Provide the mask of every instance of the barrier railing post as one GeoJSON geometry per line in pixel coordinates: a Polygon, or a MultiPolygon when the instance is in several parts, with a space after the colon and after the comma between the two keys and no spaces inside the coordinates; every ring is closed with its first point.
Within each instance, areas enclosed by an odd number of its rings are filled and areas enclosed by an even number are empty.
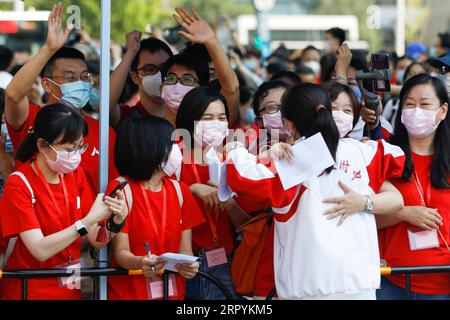
{"type": "Polygon", "coordinates": [[[268,301],[272,300],[274,296],[276,293],[276,288],[274,287],[270,292],[268,296],[266,297],[266,301],[268,301]]]}
{"type": "Polygon", "coordinates": [[[408,273],[406,275],[406,300],[410,300],[411,298],[411,275],[412,274],[408,273]]]}
{"type": "Polygon", "coordinates": [[[22,300],[27,300],[27,278],[22,278],[22,282],[21,280],[22,286],[22,300]]]}
{"type": "Polygon", "coordinates": [[[165,271],[163,275],[163,284],[164,300],[169,300],[169,272],[165,271]]]}

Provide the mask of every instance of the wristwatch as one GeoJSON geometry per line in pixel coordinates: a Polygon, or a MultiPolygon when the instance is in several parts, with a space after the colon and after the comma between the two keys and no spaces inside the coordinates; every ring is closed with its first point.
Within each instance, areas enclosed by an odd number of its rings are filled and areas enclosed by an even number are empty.
{"type": "Polygon", "coordinates": [[[85,225],[79,220],[75,222],[75,224],[78,234],[82,237],[88,234],[88,231],[85,225]]]}
{"type": "Polygon", "coordinates": [[[368,213],[373,214],[374,206],[373,199],[372,201],[372,196],[368,195],[364,196],[366,197],[366,202],[365,209],[364,211],[368,213]]]}

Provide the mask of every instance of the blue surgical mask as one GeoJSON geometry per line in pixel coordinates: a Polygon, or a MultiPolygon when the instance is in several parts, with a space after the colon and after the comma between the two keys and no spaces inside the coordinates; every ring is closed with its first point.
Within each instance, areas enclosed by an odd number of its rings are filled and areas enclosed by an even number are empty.
{"type": "Polygon", "coordinates": [[[432,58],[437,57],[437,50],[435,46],[434,46],[430,48],[429,53],[429,57],[432,58]]]}
{"type": "Polygon", "coordinates": [[[244,111],[243,120],[247,123],[254,123],[256,118],[256,116],[253,109],[252,108],[248,108],[244,111]]]}
{"type": "MultiPolygon", "coordinates": [[[[62,93],[62,97],[58,98],[61,102],[65,103],[70,106],[77,109],[81,109],[86,106],[89,100],[91,95],[92,83],[89,82],[79,81],[67,83],[60,85],[56,83],[50,79],[47,79],[56,85],[60,87],[62,93]]],[[[52,93],[53,96],[57,97],[52,93]]]]}
{"type": "Polygon", "coordinates": [[[2,123],[1,126],[1,132],[2,132],[6,135],[6,139],[5,146],[6,152],[11,153],[13,153],[13,145],[10,138],[9,134],[7,130],[7,126],[6,123],[2,123]]]}
{"type": "Polygon", "coordinates": [[[397,83],[399,84],[403,84],[404,82],[405,70],[403,69],[401,69],[396,72],[397,79],[397,83]]]}
{"type": "Polygon", "coordinates": [[[252,59],[247,59],[249,60],[245,60],[244,63],[245,66],[252,71],[256,71],[257,66],[257,62],[256,61],[252,59]]]}
{"type": "Polygon", "coordinates": [[[89,104],[93,109],[98,110],[99,98],[99,93],[97,89],[93,88],[90,93],[89,104]]]}
{"type": "Polygon", "coordinates": [[[446,76],[444,74],[440,74],[432,72],[433,73],[430,73],[431,76],[436,78],[440,80],[445,84],[446,82],[446,76]]]}
{"type": "Polygon", "coordinates": [[[355,85],[350,85],[350,86],[352,89],[359,104],[360,103],[362,102],[362,95],[361,91],[359,87],[355,85]]]}

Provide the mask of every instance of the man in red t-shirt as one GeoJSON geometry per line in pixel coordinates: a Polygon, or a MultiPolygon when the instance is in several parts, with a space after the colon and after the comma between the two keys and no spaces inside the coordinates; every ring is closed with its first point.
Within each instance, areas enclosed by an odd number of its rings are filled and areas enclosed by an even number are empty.
{"type": "MultiPolygon", "coordinates": [[[[37,77],[41,75],[43,87],[48,96],[48,104],[65,103],[80,111],[88,103],[92,82],[92,77],[88,71],[84,55],[76,49],[68,47],[63,47],[67,40],[70,30],[62,31],[62,21],[63,7],[54,7],[55,14],[49,16],[47,41],[37,54],[17,72],[6,91],[5,116],[8,130],[15,150],[17,150],[20,144],[27,135],[34,122],[36,115],[41,108],[40,106],[32,105],[27,98],[27,93],[31,88],[37,77]]],[[[89,188],[93,194],[97,194],[99,190],[98,180],[99,164],[99,122],[85,115],[84,117],[89,127],[89,132],[85,142],[90,145],[83,155],[81,165],[85,172],[89,188]]],[[[115,132],[110,128],[109,165],[110,178],[118,177],[113,161],[115,132]]]]}
{"type": "Polygon", "coordinates": [[[110,121],[112,126],[116,127],[125,120],[135,115],[152,115],[164,118],[166,113],[166,105],[161,97],[160,88],[162,81],[159,67],[173,54],[169,46],[161,40],[154,38],[149,38],[141,41],[142,32],[135,30],[126,34],[127,51],[124,55],[121,62],[111,75],[110,86],[111,84],[110,97],[110,121]],[[139,88],[140,101],[134,106],[123,105],[119,106],[117,103],[126,82],[129,73],[131,79],[139,88]]]}

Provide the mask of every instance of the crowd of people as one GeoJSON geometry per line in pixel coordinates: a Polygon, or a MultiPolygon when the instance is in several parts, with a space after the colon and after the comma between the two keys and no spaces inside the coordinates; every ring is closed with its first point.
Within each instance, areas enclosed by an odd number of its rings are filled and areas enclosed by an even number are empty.
{"type": "MultiPolygon", "coordinates": [[[[49,15],[47,40],[38,53],[22,65],[16,66],[12,50],[0,46],[0,100],[2,124],[0,147],[0,269],[12,270],[78,268],[96,265],[98,250],[108,247],[108,266],[143,271],[144,276],[108,276],[108,300],[162,300],[162,277],[167,263],[162,254],[175,253],[199,257],[198,262],[179,263],[169,277],[169,298],[176,300],[213,300],[226,298],[214,284],[196,275],[201,270],[218,279],[236,299],[264,299],[275,287],[277,299],[367,299],[394,300],[406,297],[405,277],[400,275],[380,277],[380,266],[429,266],[450,264],[450,118],[448,114],[450,87],[450,33],[439,34],[433,51],[417,43],[406,46],[406,56],[389,55],[393,75],[390,93],[379,94],[377,111],[366,106],[363,91],[371,89],[372,81],[357,82],[356,71],[369,71],[367,56],[347,46],[345,32],[337,27],[326,31],[324,51],[311,46],[292,53],[282,46],[265,60],[257,49],[240,44],[229,19],[225,20],[234,46],[224,49],[212,26],[193,9],[176,8],[173,16],[186,43],[179,51],[162,39],[134,30],[126,34],[124,54],[111,65],[109,106],[101,105],[110,115],[108,167],[109,183],[99,194],[99,81],[99,66],[94,45],[84,32],[81,42],[68,41],[72,30],[63,28],[63,5],[56,4],[49,15]],[[333,159],[333,165],[287,189],[276,163],[292,163],[299,157],[307,158],[313,154],[296,154],[296,147],[319,134],[326,147],[311,151],[333,159]]],[[[92,290],[92,282],[77,278],[75,286],[64,278],[29,279],[28,299],[82,299],[92,290]]],[[[450,299],[450,273],[411,275],[411,290],[413,299],[450,299]]],[[[0,278],[0,299],[21,299],[21,280],[0,278]]]]}

